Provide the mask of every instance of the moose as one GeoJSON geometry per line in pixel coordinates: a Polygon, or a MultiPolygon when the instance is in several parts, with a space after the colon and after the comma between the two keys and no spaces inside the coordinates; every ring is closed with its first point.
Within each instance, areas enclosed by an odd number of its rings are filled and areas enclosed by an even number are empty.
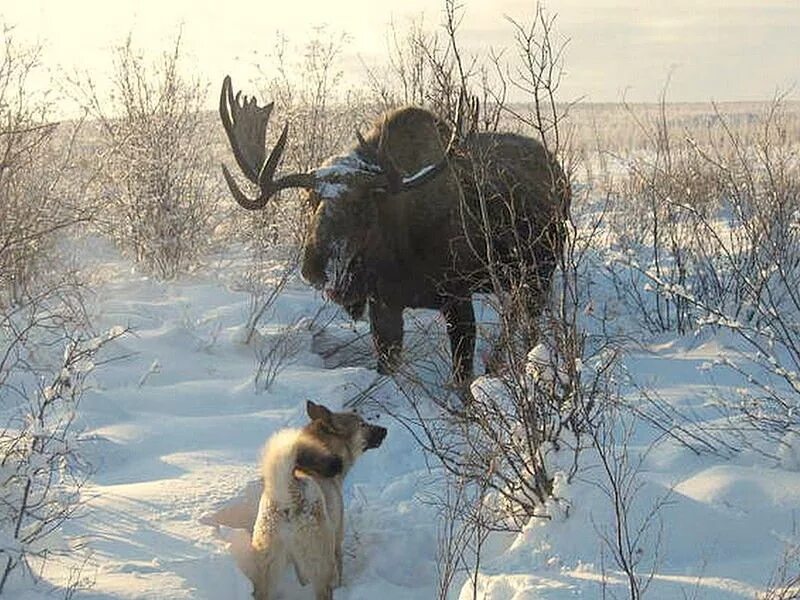
{"type": "Polygon", "coordinates": [[[566,175],[553,155],[536,139],[510,133],[465,131],[461,108],[453,128],[429,110],[409,105],[384,114],[365,136],[356,131],[357,142],[348,154],[332,157],[310,172],[292,173],[274,178],[288,139],[288,122],[267,157],[265,143],[266,129],[274,103],[259,106],[256,100],[233,92],[230,76],[224,79],[220,97],[220,116],[235,159],[245,177],[260,189],[255,199],[242,192],[224,163],[223,173],[235,201],[247,210],[261,210],[276,193],[288,188],[303,188],[310,215],[301,268],[301,276],[358,320],[367,308],[380,373],[392,374],[401,362],[404,308],[437,308],[446,320],[452,358],[452,377],[456,384],[468,384],[472,377],[476,332],[472,294],[483,292],[501,294],[523,289],[525,301],[513,304],[535,319],[541,312],[563,247],[570,194],[566,175]]]}

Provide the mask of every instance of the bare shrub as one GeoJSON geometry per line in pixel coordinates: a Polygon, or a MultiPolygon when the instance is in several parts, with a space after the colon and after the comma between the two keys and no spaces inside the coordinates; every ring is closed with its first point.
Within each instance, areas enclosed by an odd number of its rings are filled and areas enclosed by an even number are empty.
{"type": "MultiPolygon", "coordinates": [[[[504,290],[498,283],[509,276],[502,263],[490,254],[483,254],[498,303],[496,309],[500,324],[500,338],[495,342],[494,355],[500,355],[500,368],[490,362],[493,377],[473,385],[474,404],[469,407],[467,418],[476,432],[480,431],[487,447],[492,446],[490,471],[497,480],[492,487],[502,491],[511,514],[517,519],[533,516],[552,494],[552,474],[549,470],[547,453],[557,448],[567,428],[578,432],[586,405],[581,401],[580,362],[583,357],[583,344],[572,304],[578,301],[575,274],[569,270],[577,253],[575,230],[560,224],[561,235],[567,238],[566,247],[554,235],[552,251],[561,268],[560,284],[555,289],[554,317],[543,331],[539,315],[549,291],[547,279],[542,280],[538,271],[556,266],[537,264],[533,272],[523,266],[504,290]],[[538,342],[537,347],[530,356],[527,352],[538,342]]],[[[538,7],[529,24],[512,22],[516,31],[515,48],[520,69],[509,77],[509,84],[527,93],[531,100],[529,113],[513,112],[514,116],[532,129],[533,133],[552,154],[563,156],[558,126],[565,116],[555,101],[561,77],[560,51],[552,32],[553,22],[542,7],[538,7]]],[[[525,256],[532,241],[511,230],[507,236],[515,249],[512,255],[525,256]]],[[[550,173],[550,187],[569,186],[569,176],[553,166],[550,173]]],[[[492,234],[487,208],[490,198],[480,198],[486,237],[492,234]]],[[[474,156],[475,172],[484,168],[484,157],[474,156]]],[[[569,206],[563,206],[558,218],[568,218],[569,206]]]]}
{"type": "Polygon", "coordinates": [[[122,327],[96,337],[71,337],[42,305],[29,310],[5,317],[0,324],[0,335],[8,344],[0,368],[0,401],[5,425],[0,433],[0,567],[0,595],[16,571],[20,577],[27,573],[35,578],[47,564],[62,555],[73,556],[82,548],[82,540],[72,539],[65,544],[56,539],[60,528],[83,508],[80,493],[91,469],[79,456],[81,437],[74,426],[78,404],[86,386],[86,378],[95,368],[98,354],[103,346],[124,333],[122,327]],[[66,343],[61,359],[48,366],[30,361],[30,351],[38,345],[54,342],[66,343]]]}
{"type": "Polygon", "coordinates": [[[267,334],[262,336],[255,348],[257,367],[254,382],[257,391],[268,391],[280,373],[293,362],[303,347],[303,342],[299,335],[307,325],[303,320],[272,334],[267,334]]]}
{"type": "MultiPolygon", "coordinates": [[[[97,357],[106,344],[125,332],[120,328],[98,336],[89,331],[80,288],[71,279],[60,279],[38,286],[35,294],[27,293],[22,300],[0,310],[0,424],[0,595],[27,577],[35,580],[44,576],[47,565],[67,557],[72,562],[85,551],[83,540],[62,537],[61,527],[82,510],[81,490],[91,470],[80,454],[81,435],[75,423],[79,401],[86,387],[87,378],[100,362],[97,357]]],[[[81,581],[62,582],[68,596],[81,581]]]]}
{"type": "MultiPolygon", "coordinates": [[[[647,331],[656,332],[730,334],[738,343],[738,357],[723,356],[702,366],[706,369],[733,369],[747,385],[717,398],[716,406],[725,419],[699,429],[688,416],[650,390],[639,389],[645,401],[629,408],[674,440],[695,452],[730,456],[745,450],[761,453],[778,462],[791,455],[797,438],[798,363],[797,346],[800,312],[795,291],[800,287],[797,216],[799,207],[797,150],[800,140],[797,118],[780,99],[749,114],[727,114],[714,104],[701,122],[675,116],[663,95],[656,110],[627,106],[638,131],[640,147],[627,155],[614,157],[621,170],[608,174],[610,207],[603,234],[611,249],[606,271],[624,304],[647,331]]],[[[635,553],[640,530],[632,527],[621,510],[616,529],[603,536],[615,567],[625,573],[631,598],[642,596],[649,566],[639,576],[630,576],[631,566],[642,558],[635,553]]],[[[797,582],[791,557],[776,573],[764,597],[794,597],[797,582]]],[[[614,450],[608,474],[615,474],[621,485],[608,485],[606,492],[616,505],[632,487],[616,468],[625,464],[614,450]]],[[[649,515],[652,526],[658,522],[657,510],[649,515]]]]}
{"type": "MultiPolygon", "coordinates": [[[[71,236],[79,232],[77,225],[91,221],[93,212],[84,206],[87,189],[102,166],[95,157],[89,170],[79,170],[76,139],[83,123],[59,124],[50,122],[52,103],[49,96],[30,90],[32,80],[41,75],[38,48],[17,45],[11,29],[4,27],[0,60],[0,211],[4,215],[0,221],[0,593],[14,594],[18,583],[46,576],[46,566],[66,555],[78,562],[83,543],[80,539],[62,539],[61,527],[82,508],[80,492],[90,470],[79,454],[81,437],[75,425],[78,404],[101,347],[122,333],[121,329],[99,337],[90,333],[81,282],[66,261],[71,236]]],[[[85,583],[76,572],[60,585],[67,598],[85,583]]]]}
{"type": "Polygon", "coordinates": [[[450,589],[459,573],[468,576],[468,585],[471,589],[473,599],[477,598],[480,569],[482,562],[484,546],[492,530],[484,506],[487,500],[487,489],[466,478],[454,478],[447,475],[444,496],[436,499],[436,503],[439,507],[440,523],[438,534],[437,563],[438,577],[437,600],[445,600],[450,597],[450,589]]]}
{"type": "Polygon", "coordinates": [[[625,234],[620,226],[611,234],[615,260],[610,272],[622,295],[652,330],[685,332],[701,330],[729,330],[744,343],[740,360],[723,358],[707,367],[722,366],[736,370],[750,384],[740,397],[727,399],[728,413],[743,418],[732,430],[754,429],[781,445],[783,436],[797,429],[796,409],[800,391],[800,349],[796,343],[800,332],[800,225],[800,167],[796,155],[800,137],[789,125],[782,102],[777,98],[762,115],[753,115],[757,133],[747,137],[736,131],[721,112],[716,111],[706,140],[686,131],[683,140],[670,139],[666,111],[661,112],[651,155],[632,162],[631,179],[637,184],[621,194],[621,202],[627,202],[627,229],[630,233],[631,214],[642,208],[638,238],[625,234]]]}
{"type": "Polygon", "coordinates": [[[439,116],[452,118],[456,101],[468,74],[459,72],[458,60],[449,37],[457,28],[458,9],[453,2],[445,2],[445,35],[426,29],[421,21],[412,21],[404,28],[393,22],[387,40],[389,56],[387,67],[368,67],[367,74],[371,94],[376,100],[379,113],[406,104],[412,104],[428,107],[439,116]]]}
{"type": "Polygon", "coordinates": [[[51,280],[65,277],[66,265],[59,260],[59,242],[74,225],[90,220],[91,214],[81,206],[84,184],[78,183],[78,189],[70,188],[70,164],[74,147],[74,138],[81,124],[59,126],[49,120],[51,104],[46,95],[29,92],[29,80],[42,74],[38,48],[22,46],[15,42],[12,29],[3,26],[0,62],[0,215],[0,308],[16,303],[23,303],[26,296],[39,294],[38,287],[50,285],[51,280]]]}
{"type": "Polygon", "coordinates": [[[106,148],[111,154],[97,198],[103,209],[99,214],[98,227],[145,270],[165,279],[171,279],[195,266],[212,246],[217,210],[214,191],[216,185],[207,153],[208,142],[201,118],[206,89],[205,84],[182,73],[182,52],[180,35],[172,48],[152,61],[136,48],[131,35],[114,50],[114,72],[111,97],[105,102],[89,75],[74,83],[76,92],[89,113],[99,121],[106,148]]]}
{"type": "MultiPolygon", "coordinates": [[[[609,502],[612,517],[610,523],[594,523],[594,528],[603,545],[602,556],[610,555],[612,564],[623,574],[626,582],[626,597],[632,600],[639,600],[645,596],[659,565],[663,530],[661,510],[669,502],[670,491],[652,500],[652,504],[642,512],[636,510],[643,484],[640,474],[646,454],[638,454],[630,448],[630,441],[637,421],[617,406],[608,404],[597,424],[589,433],[591,445],[598,460],[601,476],[592,483],[598,487],[609,502]]],[[[605,599],[607,584],[607,573],[604,560],[601,588],[605,599]]]]}
{"type": "Polygon", "coordinates": [[[246,344],[250,344],[260,322],[272,307],[294,275],[297,261],[296,257],[283,258],[278,255],[277,249],[262,248],[255,246],[244,272],[235,282],[235,289],[243,291],[248,293],[248,314],[242,341],[246,344]]]}
{"type": "MultiPolygon", "coordinates": [[[[580,452],[591,444],[590,434],[604,405],[613,393],[612,377],[617,355],[606,339],[590,334],[582,321],[584,308],[591,302],[587,291],[578,282],[587,273],[599,228],[599,221],[573,222],[567,206],[560,206],[558,231],[551,237],[556,264],[547,264],[547,255],[533,268],[520,267],[515,274],[482,243],[474,243],[473,252],[484,264],[494,291],[492,306],[500,326],[486,364],[492,372],[474,382],[463,406],[430,380],[428,369],[438,369],[436,359],[405,366],[396,378],[411,414],[387,408],[437,460],[453,486],[441,502],[445,525],[440,543],[440,597],[445,597],[457,571],[469,571],[475,598],[482,541],[491,530],[519,530],[532,518],[551,518],[556,476],[569,480],[578,472],[580,452]],[[548,274],[556,267],[558,272],[551,285],[548,274]]],[[[503,95],[478,91],[477,97],[492,98],[493,104],[473,121],[472,127],[496,128],[500,112],[513,121],[517,130],[536,137],[554,156],[570,161],[564,118],[569,106],[557,103],[563,45],[556,41],[553,21],[540,6],[527,24],[514,22],[517,70],[497,64],[496,72],[504,84],[496,89],[516,88],[528,94],[531,103],[514,107],[503,104],[503,95]]],[[[440,73],[438,99],[462,99],[473,81],[486,84],[476,61],[460,55],[456,36],[460,8],[451,2],[446,3],[447,46],[434,57],[413,36],[409,53],[401,55],[413,65],[427,60],[427,73],[440,73]]],[[[483,238],[498,234],[487,205],[494,199],[486,197],[481,183],[491,167],[486,156],[476,152],[469,159],[479,193],[480,214],[464,216],[483,224],[483,238]]],[[[500,233],[522,262],[535,241],[512,229],[500,233]]],[[[549,189],[570,185],[571,167],[564,172],[554,164],[550,170],[549,189]]],[[[422,69],[415,67],[400,74],[401,81],[410,72],[421,78],[422,69]]],[[[460,122],[451,112],[448,122],[460,122]]],[[[510,201],[505,207],[510,214],[514,209],[510,201]]]]}
{"type": "Polygon", "coordinates": [[[795,600],[800,597],[800,548],[796,545],[791,544],[786,547],[780,562],[771,576],[765,591],[756,595],[756,600],[795,600]]]}

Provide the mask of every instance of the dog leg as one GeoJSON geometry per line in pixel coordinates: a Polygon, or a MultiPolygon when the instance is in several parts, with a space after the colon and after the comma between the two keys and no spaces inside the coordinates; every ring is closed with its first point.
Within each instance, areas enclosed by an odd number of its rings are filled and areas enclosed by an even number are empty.
{"type": "Polygon", "coordinates": [[[341,587],[342,583],[342,565],[343,561],[341,544],[338,544],[335,550],[336,572],[334,576],[334,587],[341,587]]]}
{"type": "Polygon", "coordinates": [[[338,532],[334,529],[332,532],[329,528],[329,535],[327,539],[329,543],[327,551],[324,557],[325,560],[318,578],[314,583],[315,592],[317,596],[316,600],[333,600],[333,588],[339,586],[341,570],[339,566],[341,559],[341,546],[338,542],[337,537],[338,532]]]}
{"type": "Polygon", "coordinates": [[[325,584],[321,585],[315,585],[315,600],[333,600],[333,587],[329,584],[325,584]]]}
{"type": "Polygon", "coordinates": [[[315,595],[315,600],[333,600],[333,588],[336,581],[336,567],[334,563],[332,548],[320,548],[320,545],[324,546],[324,539],[312,539],[310,543],[303,546],[303,552],[296,557],[294,552],[291,558],[298,581],[304,586],[311,582],[315,595]]]}
{"type": "Polygon", "coordinates": [[[270,555],[263,554],[257,558],[257,569],[253,583],[254,585],[254,592],[253,596],[255,600],[273,600],[276,585],[280,578],[285,567],[285,561],[277,558],[274,554],[270,555]]]}
{"type": "Polygon", "coordinates": [[[341,587],[343,574],[343,551],[344,525],[344,517],[343,502],[339,499],[336,507],[332,510],[336,510],[334,547],[335,565],[336,571],[334,575],[333,584],[334,587],[341,587]]]}
{"type": "Polygon", "coordinates": [[[298,564],[296,559],[292,555],[292,564],[293,564],[296,576],[299,582],[302,586],[306,586],[309,582],[307,577],[305,577],[300,568],[298,564]]]}

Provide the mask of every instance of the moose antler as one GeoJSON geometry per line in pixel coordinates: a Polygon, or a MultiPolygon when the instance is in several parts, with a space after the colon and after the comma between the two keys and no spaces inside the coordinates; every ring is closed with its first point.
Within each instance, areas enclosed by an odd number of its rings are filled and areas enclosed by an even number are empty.
{"type": "Polygon", "coordinates": [[[253,98],[242,97],[241,92],[233,93],[230,76],[225,76],[222,86],[219,109],[221,119],[235,158],[242,172],[250,181],[259,186],[260,194],[256,199],[250,199],[241,191],[226,166],[222,165],[223,174],[234,199],[245,209],[256,210],[264,207],[272,195],[283,189],[295,187],[306,188],[314,188],[316,181],[314,175],[309,173],[295,173],[284,176],[277,180],[273,179],[278,164],[282,156],[288,136],[288,122],[284,127],[280,136],[269,156],[265,160],[265,137],[267,124],[273,108],[273,102],[261,108],[253,98]]]}
{"type": "Polygon", "coordinates": [[[465,88],[461,89],[456,106],[455,128],[454,129],[459,140],[465,139],[477,133],[479,126],[480,102],[477,96],[470,96],[465,88]]]}

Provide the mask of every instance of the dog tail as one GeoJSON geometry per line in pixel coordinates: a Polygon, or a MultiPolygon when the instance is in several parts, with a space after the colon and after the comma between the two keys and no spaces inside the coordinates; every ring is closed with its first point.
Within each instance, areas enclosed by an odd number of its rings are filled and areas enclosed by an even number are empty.
{"type": "Polygon", "coordinates": [[[261,471],[266,492],[277,501],[288,501],[291,490],[296,489],[295,469],[321,477],[333,477],[342,472],[343,466],[341,458],[329,452],[320,441],[304,433],[299,429],[283,429],[271,437],[263,450],[261,471]]]}

